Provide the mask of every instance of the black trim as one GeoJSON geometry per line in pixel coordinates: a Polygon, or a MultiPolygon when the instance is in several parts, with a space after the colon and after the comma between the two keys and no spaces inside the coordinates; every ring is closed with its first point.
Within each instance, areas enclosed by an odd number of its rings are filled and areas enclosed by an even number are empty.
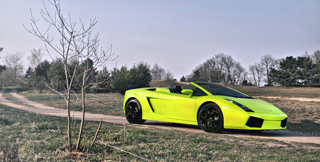
{"type": "Polygon", "coordinates": [[[250,117],[249,118],[246,124],[248,127],[256,127],[261,128],[264,120],[259,118],[253,117],[252,116],[250,117]]]}
{"type": "Polygon", "coordinates": [[[285,127],[287,122],[287,118],[281,121],[281,127],[285,127]]]}
{"type": "Polygon", "coordinates": [[[148,102],[150,107],[153,112],[154,112],[154,110],[152,106],[149,98],[147,97],[148,102]]]}

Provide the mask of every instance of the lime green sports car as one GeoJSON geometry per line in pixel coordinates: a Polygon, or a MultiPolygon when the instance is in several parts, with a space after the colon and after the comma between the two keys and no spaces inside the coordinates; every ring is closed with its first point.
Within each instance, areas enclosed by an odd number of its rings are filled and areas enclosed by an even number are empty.
{"type": "Polygon", "coordinates": [[[271,130],[286,129],[287,115],[273,105],[265,101],[259,99],[255,99],[245,94],[230,88],[217,84],[201,82],[193,82],[189,83],[183,82],[175,82],[177,83],[169,88],[143,88],[127,90],[125,94],[123,107],[126,118],[129,123],[141,124],[148,120],[150,120],[195,125],[199,125],[200,128],[207,132],[219,132],[224,129],[235,129],[254,130],[258,131],[265,130],[271,130]]]}

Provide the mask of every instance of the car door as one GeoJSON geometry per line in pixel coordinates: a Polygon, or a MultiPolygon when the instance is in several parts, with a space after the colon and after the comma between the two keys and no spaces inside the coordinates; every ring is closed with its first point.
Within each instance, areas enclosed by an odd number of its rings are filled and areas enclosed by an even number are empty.
{"type": "Polygon", "coordinates": [[[157,97],[161,100],[161,106],[163,117],[165,118],[177,120],[186,121],[195,121],[196,119],[196,111],[195,102],[196,96],[190,96],[185,94],[177,93],[169,93],[167,94],[161,94],[157,97]]]}

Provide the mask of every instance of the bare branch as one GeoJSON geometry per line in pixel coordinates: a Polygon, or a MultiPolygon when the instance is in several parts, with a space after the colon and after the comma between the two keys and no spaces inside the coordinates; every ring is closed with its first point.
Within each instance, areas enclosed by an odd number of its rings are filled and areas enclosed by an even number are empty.
{"type": "Polygon", "coordinates": [[[100,130],[102,122],[102,119],[101,119],[97,130],[93,141],[90,146],[89,149],[91,149],[95,142],[98,134],[100,130]]]}
{"type": "Polygon", "coordinates": [[[45,83],[46,87],[53,91],[54,92],[61,95],[64,99],[65,100],[67,101],[67,99],[64,94],[50,87],[47,83],[46,81],[45,83]]]}
{"type": "Polygon", "coordinates": [[[105,145],[113,148],[123,152],[127,153],[136,157],[145,161],[151,162],[149,161],[152,161],[147,159],[132,153],[124,150],[115,146],[109,145],[110,144],[103,142],[99,142],[105,145]]]}

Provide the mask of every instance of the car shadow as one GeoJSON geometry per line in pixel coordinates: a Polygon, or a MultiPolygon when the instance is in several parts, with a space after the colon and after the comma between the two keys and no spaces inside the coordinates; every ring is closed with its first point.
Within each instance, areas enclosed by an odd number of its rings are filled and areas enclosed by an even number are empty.
{"type": "Polygon", "coordinates": [[[191,130],[201,130],[199,126],[193,125],[182,124],[176,123],[161,122],[157,121],[147,121],[143,124],[145,125],[149,125],[163,127],[183,128],[187,128],[191,130]]]}
{"type": "MultiPolygon", "coordinates": [[[[260,131],[244,130],[228,129],[224,129],[220,134],[232,135],[247,136],[251,136],[270,137],[319,137],[319,135],[318,131],[314,132],[315,133],[309,132],[300,132],[289,130],[268,130],[260,131]]],[[[205,133],[199,126],[193,125],[181,124],[175,123],[171,123],[155,121],[147,121],[142,125],[156,126],[154,127],[164,128],[168,128],[178,130],[193,132],[201,132],[205,133]]],[[[293,123],[288,123],[289,125],[293,125],[293,123]]]]}

